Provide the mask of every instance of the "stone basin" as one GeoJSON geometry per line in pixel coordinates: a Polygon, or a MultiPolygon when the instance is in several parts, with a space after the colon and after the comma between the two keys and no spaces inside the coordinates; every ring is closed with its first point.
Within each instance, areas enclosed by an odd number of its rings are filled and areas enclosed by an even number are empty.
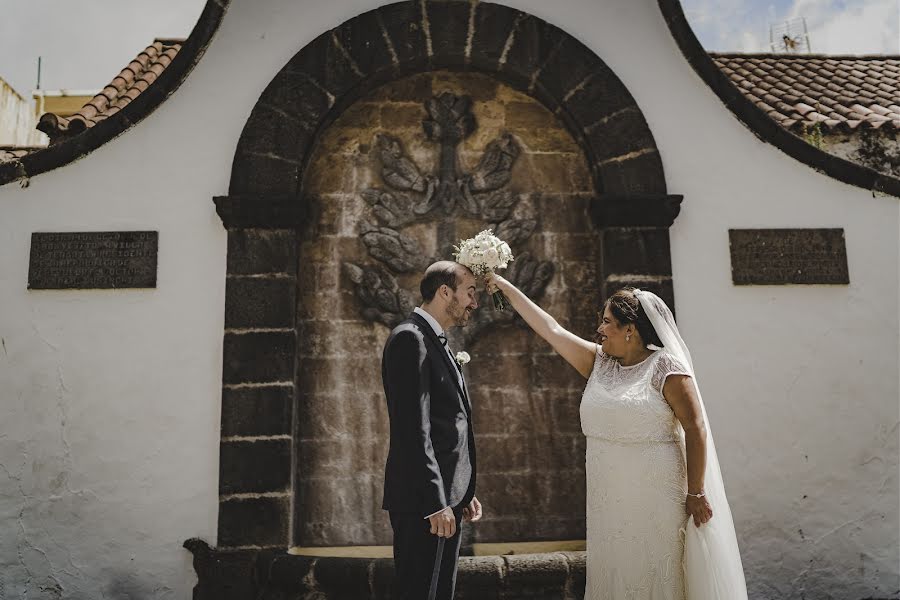
{"type": "MultiPolygon", "coordinates": [[[[194,600],[391,600],[391,584],[393,576],[393,562],[390,558],[314,556],[294,554],[281,550],[218,550],[197,539],[190,539],[183,544],[193,553],[198,582],[194,592],[194,600]]],[[[582,600],[584,596],[585,576],[585,551],[559,551],[530,554],[465,556],[459,559],[456,600],[509,600],[521,598],[555,600],[582,600]]]]}

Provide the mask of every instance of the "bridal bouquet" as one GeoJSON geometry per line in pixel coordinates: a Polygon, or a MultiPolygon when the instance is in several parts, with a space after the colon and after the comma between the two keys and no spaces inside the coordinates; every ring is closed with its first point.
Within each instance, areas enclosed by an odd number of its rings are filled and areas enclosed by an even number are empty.
{"type": "MultiPolygon", "coordinates": [[[[473,238],[461,240],[459,246],[454,246],[454,256],[457,262],[469,268],[477,277],[483,277],[499,269],[505,269],[510,261],[514,260],[511,250],[508,244],[493,235],[492,230],[488,229],[480,232],[473,238]]],[[[495,310],[503,310],[505,306],[505,299],[502,293],[498,290],[492,294],[493,303],[495,310]]]]}

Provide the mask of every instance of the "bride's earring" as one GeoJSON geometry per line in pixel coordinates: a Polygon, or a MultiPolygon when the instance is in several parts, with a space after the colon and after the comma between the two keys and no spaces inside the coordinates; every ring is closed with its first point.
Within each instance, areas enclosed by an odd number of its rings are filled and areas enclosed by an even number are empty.
{"type": "Polygon", "coordinates": [[[631,337],[631,335],[626,335],[626,341],[630,341],[631,337]]]}

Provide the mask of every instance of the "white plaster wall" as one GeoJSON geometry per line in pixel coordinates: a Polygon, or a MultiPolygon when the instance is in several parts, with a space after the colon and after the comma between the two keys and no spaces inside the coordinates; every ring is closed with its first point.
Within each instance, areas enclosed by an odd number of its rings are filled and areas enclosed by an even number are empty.
{"type": "MultiPolygon", "coordinates": [[[[182,541],[195,535],[215,543],[226,236],[212,204],[212,196],[226,193],[233,152],[241,129],[258,95],[281,66],[316,35],[378,4],[370,1],[234,0],[215,40],[183,87],[155,113],[126,134],[78,162],[33,179],[29,188],[0,187],[0,598],[188,597],[195,578],[182,541]],[[160,232],[158,288],[151,291],[26,291],[30,232],[155,229],[160,232]]],[[[683,210],[671,233],[679,319],[695,356],[736,520],[753,598],[855,598],[893,596],[898,588],[898,198],[878,197],[826,178],[759,141],[728,112],[685,62],[660,17],[655,0],[524,0],[509,3],[560,26],[593,48],[619,75],[644,111],[661,151],[671,192],[685,195],[683,210]],[[728,227],[845,227],[850,265],[851,286],[734,288],[729,281],[728,227]]]]}

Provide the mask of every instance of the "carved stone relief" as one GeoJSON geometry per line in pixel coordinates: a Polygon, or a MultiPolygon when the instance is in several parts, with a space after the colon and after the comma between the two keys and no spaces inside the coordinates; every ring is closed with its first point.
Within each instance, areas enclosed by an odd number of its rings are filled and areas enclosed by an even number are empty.
{"type": "MultiPolygon", "coordinates": [[[[510,187],[511,172],[521,150],[513,136],[505,133],[488,143],[476,167],[470,173],[462,170],[458,153],[459,144],[476,130],[477,124],[470,97],[445,92],[425,102],[426,117],[422,124],[426,139],[438,145],[440,154],[436,173],[425,173],[406,155],[402,142],[393,135],[382,133],[375,136],[374,145],[383,187],[363,189],[359,194],[371,208],[372,220],[364,220],[359,227],[359,233],[368,253],[376,262],[371,264],[343,263],[344,270],[354,284],[365,318],[392,327],[404,319],[417,303],[417,295],[398,286],[396,274],[421,272],[434,261],[452,258],[452,248],[463,236],[456,230],[459,219],[474,219],[509,243],[513,251],[533,234],[538,225],[537,218],[517,218],[512,215],[523,193],[510,187]],[[437,255],[428,257],[417,239],[407,229],[412,224],[437,221],[437,255]]],[[[533,298],[540,296],[555,271],[552,263],[523,252],[518,254],[504,276],[533,298]]],[[[513,320],[512,311],[480,310],[461,334],[463,343],[469,342],[493,322],[513,320]]]]}

